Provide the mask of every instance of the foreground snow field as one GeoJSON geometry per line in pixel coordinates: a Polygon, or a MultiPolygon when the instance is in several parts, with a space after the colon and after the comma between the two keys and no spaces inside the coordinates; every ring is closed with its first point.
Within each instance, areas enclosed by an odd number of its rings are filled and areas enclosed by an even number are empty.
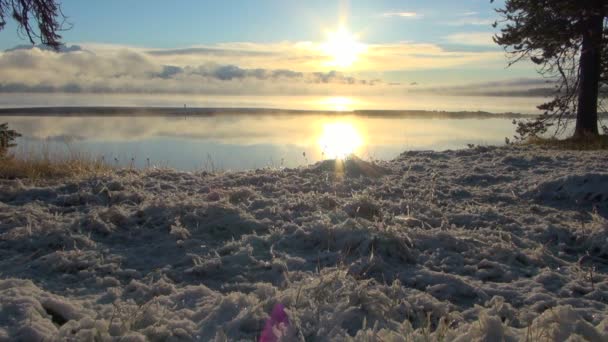
{"type": "Polygon", "coordinates": [[[576,340],[607,341],[608,333],[608,152],[558,152],[528,147],[479,147],[466,150],[441,152],[407,152],[391,162],[380,162],[371,174],[349,165],[345,176],[336,175],[326,163],[301,169],[267,170],[223,174],[189,173],[163,170],[119,171],[112,175],[34,186],[16,180],[0,182],[0,341],[25,340],[146,340],[256,340],[275,304],[283,304],[288,317],[287,340],[325,341],[330,340],[384,341],[437,340],[576,340]]]}

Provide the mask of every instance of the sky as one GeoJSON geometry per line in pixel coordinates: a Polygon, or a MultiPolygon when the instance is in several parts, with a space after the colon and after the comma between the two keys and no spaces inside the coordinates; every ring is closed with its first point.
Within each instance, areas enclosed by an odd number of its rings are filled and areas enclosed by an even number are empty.
{"type": "Polygon", "coordinates": [[[522,96],[529,89],[543,88],[543,83],[528,62],[507,68],[508,59],[503,49],[493,44],[492,37],[498,30],[491,25],[498,17],[494,9],[503,5],[502,1],[476,0],[400,0],[302,1],[280,0],[237,0],[215,1],[189,0],[168,1],[152,0],[110,0],[100,1],[62,0],[62,9],[71,28],[62,33],[66,48],[60,53],[29,47],[10,19],[0,38],[0,93],[28,92],[37,93],[130,93],[260,95],[374,95],[425,92],[455,94],[493,95],[497,94],[522,96]]]}

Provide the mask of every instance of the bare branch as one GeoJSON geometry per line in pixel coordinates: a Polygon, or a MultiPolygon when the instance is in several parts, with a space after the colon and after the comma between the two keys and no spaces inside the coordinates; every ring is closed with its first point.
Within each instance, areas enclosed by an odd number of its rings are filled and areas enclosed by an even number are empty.
{"type": "Polygon", "coordinates": [[[42,44],[53,48],[57,51],[62,45],[60,32],[70,28],[66,17],[62,11],[58,0],[0,0],[0,30],[6,25],[6,17],[10,15],[18,24],[18,34],[25,36],[33,45],[38,41],[42,44]]]}

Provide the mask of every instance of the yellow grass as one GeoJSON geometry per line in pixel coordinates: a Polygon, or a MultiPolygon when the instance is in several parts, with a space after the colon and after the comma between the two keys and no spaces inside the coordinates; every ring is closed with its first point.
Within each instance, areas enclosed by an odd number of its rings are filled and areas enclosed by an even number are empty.
{"type": "Polygon", "coordinates": [[[526,144],[536,145],[546,147],[567,150],[603,150],[608,149],[608,135],[601,135],[597,137],[588,137],[574,138],[574,137],[565,139],[549,138],[532,137],[525,141],[526,144]]]}
{"type": "Polygon", "coordinates": [[[56,157],[52,157],[48,154],[43,153],[35,154],[34,153],[24,156],[14,156],[10,155],[0,156],[0,179],[30,179],[34,180],[43,179],[57,179],[69,177],[80,177],[108,172],[113,168],[108,164],[81,154],[73,154],[68,156],[56,157]]]}

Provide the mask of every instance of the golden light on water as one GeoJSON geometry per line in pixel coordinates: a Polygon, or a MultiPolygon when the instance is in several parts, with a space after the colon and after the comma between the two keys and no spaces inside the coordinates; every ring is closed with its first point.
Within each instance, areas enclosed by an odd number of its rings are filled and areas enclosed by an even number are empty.
{"type": "Polygon", "coordinates": [[[318,141],[319,146],[325,157],[331,159],[343,159],[354,153],[363,146],[364,141],[362,136],[352,123],[342,121],[340,122],[324,123],[318,141]]]}
{"type": "Polygon", "coordinates": [[[350,32],[343,26],[340,26],[337,30],[327,33],[327,41],[320,46],[322,50],[331,60],[325,64],[328,66],[343,68],[347,68],[356,62],[360,54],[366,50],[366,45],[358,41],[358,37],[350,32]]]}

